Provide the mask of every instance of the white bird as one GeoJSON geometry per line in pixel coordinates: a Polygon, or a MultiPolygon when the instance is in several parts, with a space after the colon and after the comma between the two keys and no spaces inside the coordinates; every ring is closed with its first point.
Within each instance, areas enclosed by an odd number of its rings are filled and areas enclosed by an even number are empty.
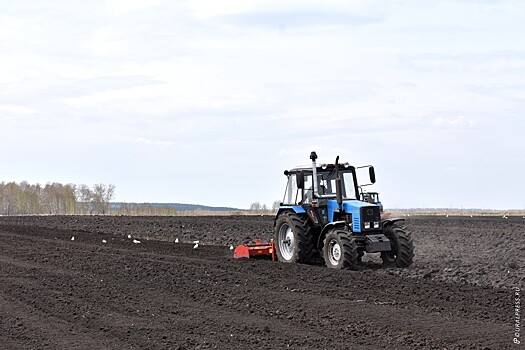
{"type": "Polygon", "coordinates": [[[197,249],[199,246],[198,240],[196,244],[195,242],[195,246],[194,244],[193,249],[197,249]]]}
{"type": "Polygon", "coordinates": [[[104,239],[103,238],[102,243],[106,243],[108,242],[104,239]]]}
{"type": "Polygon", "coordinates": [[[131,234],[128,234],[127,238],[130,239],[132,238],[131,234]]]}
{"type": "Polygon", "coordinates": [[[71,238],[71,241],[74,241],[75,239],[75,237],[73,235],[71,238]]]}
{"type": "Polygon", "coordinates": [[[194,244],[197,244],[201,242],[198,240],[193,241],[194,244]]]}
{"type": "Polygon", "coordinates": [[[230,245],[229,249],[232,250],[234,249],[234,246],[232,245],[230,245]]]}
{"type": "Polygon", "coordinates": [[[175,243],[179,243],[179,239],[177,237],[175,240],[175,243]]]}
{"type": "Polygon", "coordinates": [[[449,216],[447,213],[446,217],[448,218],[449,216]]]}
{"type": "Polygon", "coordinates": [[[134,239],[133,242],[135,244],[139,244],[142,243],[138,240],[134,239]]]}

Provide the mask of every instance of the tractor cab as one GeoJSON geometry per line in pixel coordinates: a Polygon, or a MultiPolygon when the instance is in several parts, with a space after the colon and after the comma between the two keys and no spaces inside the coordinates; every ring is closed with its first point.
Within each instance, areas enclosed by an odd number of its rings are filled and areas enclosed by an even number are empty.
{"type": "MultiPolygon", "coordinates": [[[[325,202],[329,199],[337,199],[336,180],[334,165],[329,165],[323,164],[317,171],[317,181],[313,182],[314,176],[312,168],[299,167],[288,171],[288,181],[285,196],[283,200],[283,204],[299,205],[306,204],[310,204],[314,202],[325,202]]],[[[355,174],[354,169],[349,167],[341,170],[342,199],[356,199],[355,174]]]]}
{"type": "Polygon", "coordinates": [[[297,212],[306,212],[314,225],[325,226],[336,221],[347,221],[352,224],[355,232],[361,232],[367,229],[380,229],[380,208],[373,203],[362,200],[357,180],[356,169],[368,168],[371,183],[375,182],[375,174],[373,166],[357,167],[352,166],[348,163],[338,164],[338,158],[335,164],[323,164],[310,167],[305,166],[297,167],[285,172],[288,179],[284,197],[279,210],[283,211],[291,209],[297,212]],[[366,229],[361,223],[362,212],[367,214],[370,221],[366,223],[366,229]]]}

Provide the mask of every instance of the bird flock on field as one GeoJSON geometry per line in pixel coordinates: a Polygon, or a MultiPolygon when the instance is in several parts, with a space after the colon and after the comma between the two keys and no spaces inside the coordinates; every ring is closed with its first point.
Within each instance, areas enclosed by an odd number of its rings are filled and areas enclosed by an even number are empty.
{"type": "MultiPolygon", "coordinates": [[[[133,237],[131,234],[127,234],[127,239],[132,241],[133,244],[141,244],[141,241],[133,237]]],[[[193,246],[191,247],[195,250],[197,250],[200,246],[200,242],[199,240],[195,240],[193,241],[192,242],[193,246]]],[[[233,244],[229,244],[229,250],[232,252],[235,248],[233,244]]],[[[179,244],[181,242],[179,238],[175,238],[174,242],[175,244],[179,244]]],[[[108,241],[106,239],[102,239],[102,244],[107,244],[108,241]]],[[[75,241],[75,235],[70,238],[71,241],[75,241]]],[[[525,219],[525,215],[523,218],[525,219]]],[[[409,215],[408,213],[407,216],[409,215]]]]}

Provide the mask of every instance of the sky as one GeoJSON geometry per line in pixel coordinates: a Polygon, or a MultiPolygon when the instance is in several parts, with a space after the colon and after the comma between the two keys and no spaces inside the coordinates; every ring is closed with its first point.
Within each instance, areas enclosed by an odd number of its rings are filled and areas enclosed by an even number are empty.
{"type": "Polygon", "coordinates": [[[320,163],[333,163],[337,156],[353,165],[375,165],[377,183],[368,190],[379,191],[385,208],[444,208],[525,209],[525,175],[525,39],[525,1],[511,0],[400,1],[392,0],[254,1],[212,0],[0,1],[0,182],[115,184],[115,202],[172,202],[248,208],[255,201],[269,205],[283,197],[286,179],[282,171],[309,162],[309,152],[316,150],[320,163]]]}

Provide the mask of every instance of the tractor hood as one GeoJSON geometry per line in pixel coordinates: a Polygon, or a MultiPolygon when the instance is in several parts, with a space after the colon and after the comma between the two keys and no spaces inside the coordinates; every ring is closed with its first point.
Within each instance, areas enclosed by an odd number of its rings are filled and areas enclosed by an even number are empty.
{"type": "Polygon", "coordinates": [[[358,200],[344,200],[343,203],[343,210],[348,213],[352,213],[354,210],[358,210],[363,207],[376,207],[377,205],[370,203],[358,200]]]}
{"type": "MultiPolygon", "coordinates": [[[[344,200],[342,204],[343,210],[347,213],[352,215],[352,226],[354,232],[361,232],[361,222],[364,218],[362,216],[362,212],[361,208],[380,208],[377,205],[370,203],[357,200],[344,200]]],[[[333,222],[333,213],[338,211],[338,205],[336,200],[328,200],[328,218],[329,222],[333,222]]],[[[380,215],[378,210],[374,210],[371,217],[366,219],[372,221],[380,221],[380,215]]]]}

